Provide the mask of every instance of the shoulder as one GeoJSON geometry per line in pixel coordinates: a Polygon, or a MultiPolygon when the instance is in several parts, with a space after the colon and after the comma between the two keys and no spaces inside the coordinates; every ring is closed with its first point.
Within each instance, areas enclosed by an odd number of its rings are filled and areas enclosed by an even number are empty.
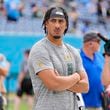
{"type": "Polygon", "coordinates": [[[34,58],[35,57],[36,59],[36,55],[38,57],[42,57],[48,54],[48,53],[45,46],[46,44],[45,39],[43,39],[34,44],[32,48],[31,49],[29,56],[29,59],[33,57],[34,58]]]}
{"type": "Polygon", "coordinates": [[[66,44],[67,47],[73,51],[78,51],[78,49],[73,46],[69,44],[66,44]]]}
{"type": "Polygon", "coordinates": [[[44,52],[45,51],[45,47],[46,43],[45,39],[43,39],[39,41],[34,44],[31,49],[30,54],[37,52],[37,53],[40,52],[44,52]]]}
{"type": "Polygon", "coordinates": [[[105,57],[101,54],[103,53],[98,52],[94,53],[96,54],[96,56],[103,58],[105,57]]]}
{"type": "Polygon", "coordinates": [[[99,60],[104,60],[104,56],[101,54],[103,53],[97,52],[95,54],[97,58],[101,59],[99,60]]]}
{"type": "Polygon", "coordinates": [[[69,50],[71,50],[72,53],[77,56],[78,55],[80,54],[80,49],[76,48],[73,46],[69,44],[66,44],[66,46],[67,46],[69,50]]]}

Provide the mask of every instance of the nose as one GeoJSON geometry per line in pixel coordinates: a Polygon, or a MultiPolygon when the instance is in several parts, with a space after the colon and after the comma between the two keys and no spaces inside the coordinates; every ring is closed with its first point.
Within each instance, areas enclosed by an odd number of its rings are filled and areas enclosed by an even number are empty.
{"type": "Polygon", "coordinates": [[[60,23],[57,21],[56,20],[55,27],[58,28],[60,27],[60,23]]]}

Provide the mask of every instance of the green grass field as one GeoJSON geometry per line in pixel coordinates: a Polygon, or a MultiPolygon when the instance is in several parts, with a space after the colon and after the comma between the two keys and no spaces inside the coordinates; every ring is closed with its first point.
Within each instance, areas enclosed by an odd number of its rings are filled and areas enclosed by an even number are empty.
{"type": "MultiPolygon", "coordinates": [[[[5,110],[17,110],[13,108],[17,108],[15,107],[14,106],[14,102],[15,94],[9,94],[8,97],[8,103],[6,107],[5,106],[5,110]]],[[[25,97],[23,97],[20,104],[20,109],[18,110],[30,110],[27,108],[29,108],[27,103],[25,102],[27,102],[25,97]]]]}
{"type": "MultiPolygon", "coordinates": [[[[22,101],[20,105],[20,110],[28,110],[27,104],[23,101],[22,101]]],[[[9,101],[8,107],[7,105],[5,110],[14,110],[14,103],[10,103],[9,101]]]]}
{"type": "MultiPolygon", "coordinates": [[[[22,101],[20,105],[20,110],[28,110],[27,104],[26,103],[22,101]]],[[[9,101],[8,106],[5,107],[5,110],[14,110],[14,103],[11,102],[11,104],[9,101]]]]}

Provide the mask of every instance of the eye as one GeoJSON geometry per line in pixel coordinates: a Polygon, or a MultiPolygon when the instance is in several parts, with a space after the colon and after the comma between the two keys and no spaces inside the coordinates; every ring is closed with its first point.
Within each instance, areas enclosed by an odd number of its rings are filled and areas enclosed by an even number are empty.
{"type": "Polygon", "coordinates": [[[62,18],[60,21],[59,19],[59,23],[62,23],[60,24],[64,23],[64,21],[62,18]]]}

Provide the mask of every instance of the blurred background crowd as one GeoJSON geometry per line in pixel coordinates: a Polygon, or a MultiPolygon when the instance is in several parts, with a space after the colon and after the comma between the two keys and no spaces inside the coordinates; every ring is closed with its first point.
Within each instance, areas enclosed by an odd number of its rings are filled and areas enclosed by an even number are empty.
{"type": "Polygon", "coordinates": [[[42,29],[41,24],[42,18],[44,14],[48,7],[55,5],[63,6],[68,11],[69,17],[70,26],[69,27],[69,33],[72,33],[80,35],[91,29],[94,30],[103,32],[103,33],[108,35],[109,34],[110,26],[110,0],[0,0],[0,32],[2,33],[6,32],[9,33],[35,33],[42,33],[42,29]]]}

